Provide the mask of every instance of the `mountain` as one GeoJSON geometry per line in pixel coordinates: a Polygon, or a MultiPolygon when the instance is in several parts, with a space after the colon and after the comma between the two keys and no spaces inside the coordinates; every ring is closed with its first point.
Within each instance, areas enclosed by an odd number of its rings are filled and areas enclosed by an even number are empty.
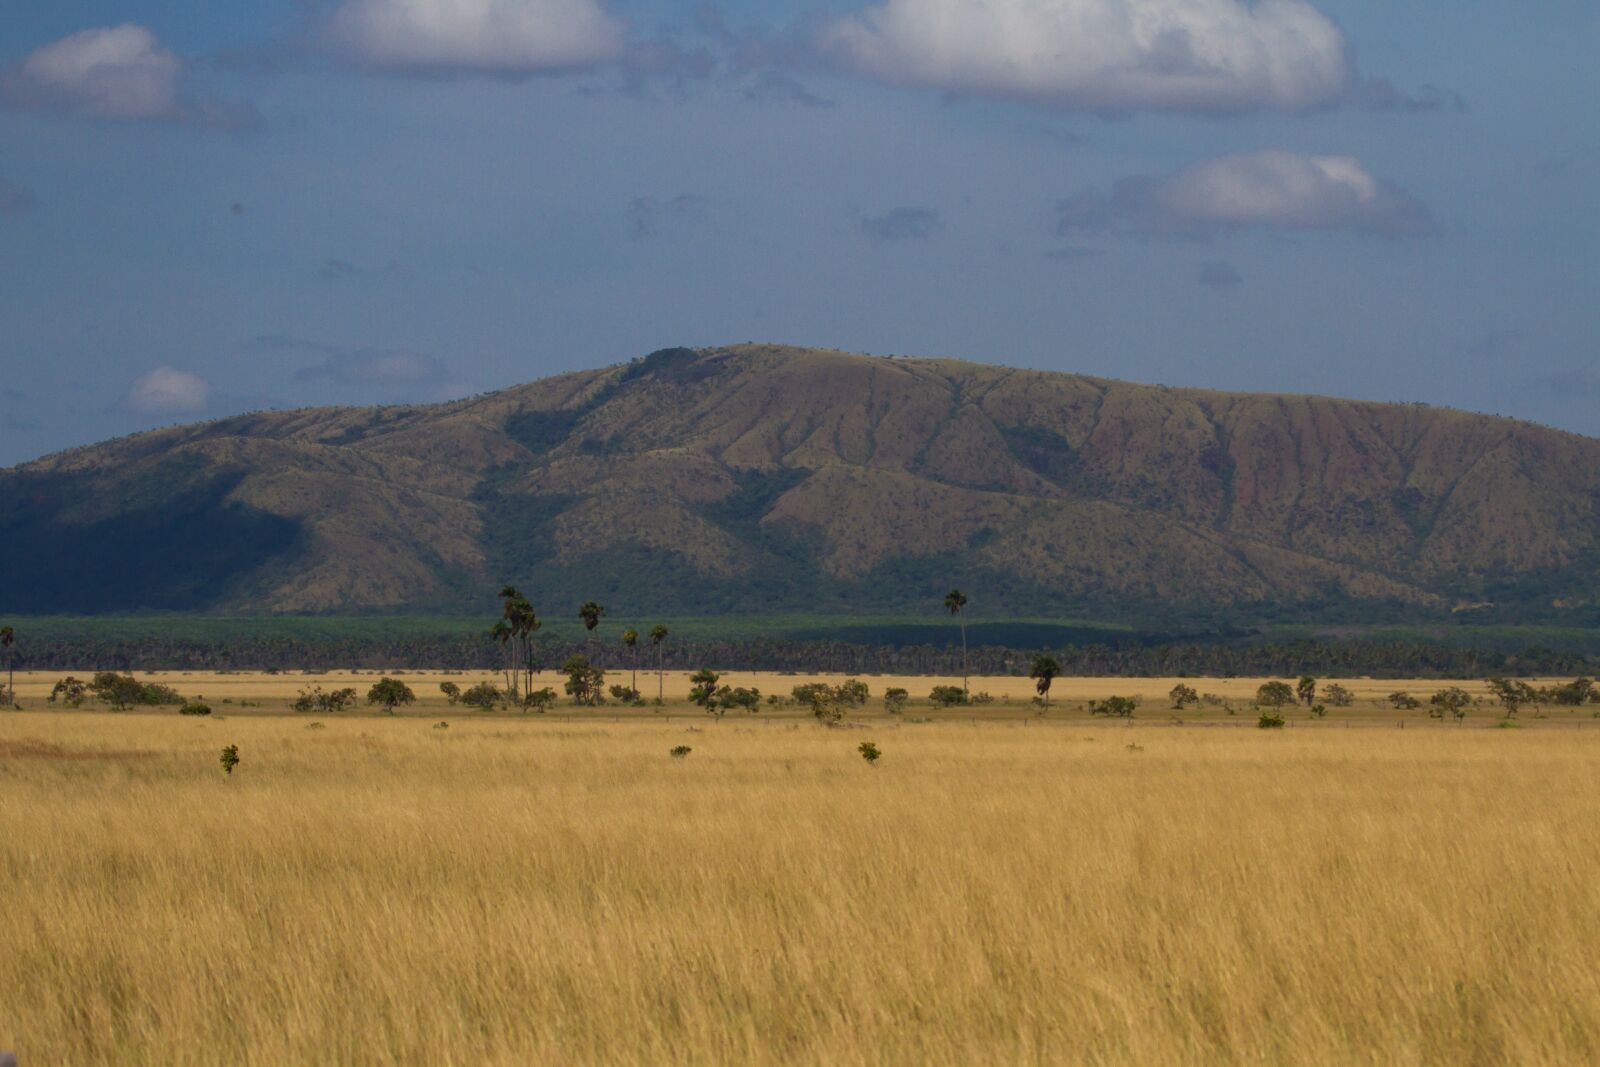
{"type": "Polygon", "coordinates": [[[1168,619],[1187,615],[1267,618],[1431,615],[1482,603],[1537,616],[1600,597],[1600,441],[1496,417],[1419,406],[1169,388],[947,360],[883,358],[761,344],[704,350],[667,349],[624,365],[562,375],[468,400],[436,405],[260,413],[131,436],[0,471],[0,609],[30,613],[147,609],[319,613],[470,609],[513,580],[554,612],[591,596],[618,610],[700,615],[728,612],[925,610],[956,583],[982,612],[1168,619]]]}

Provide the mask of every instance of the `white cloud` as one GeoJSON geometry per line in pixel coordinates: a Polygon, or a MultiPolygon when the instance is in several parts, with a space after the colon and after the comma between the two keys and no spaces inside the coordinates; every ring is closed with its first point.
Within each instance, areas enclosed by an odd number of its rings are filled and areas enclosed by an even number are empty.
{"type": "Polygon", "coordinates": [[[429,72],[475,71],[488,73],[521,74],[580,67],[621,55],[624,44],[623,24],[606,13],[596,0],[345,0],[328,25],[333,44],[371,66],[429,72]]]}
{"type": "Polygon", "coordinates": [[[826,25],[819,42],[824,52],[858,73],[893,84],[1026,98],[1072,109],[1113,112],[1148,111],[1233,113],[1265,109],[1297,110],[1335,101],[1344,93],[1352,70],[1341,30],[1304,0],[964,0],[887,0],[883,3],[826,25]]]}
{"type": "Polygon", "coordinates": [[[183,71],[183,61],[162,46],[149,30],[131,23],[115,27],[88,29],[39,48],[8,72],[0,84],[7,101],[21,107],[106,119],[168,119],[180,116],[179,86],[183,71]]]}
{"type": "Polygon", "coordinates": [[[1303,155],[1278,149],[1224,156],[1197,163],[1162,178],[1136,177],[1120,179],[1109,193],[1087,192],[1062,203],[1059,232],[1120,231],[1173,236],[1204,237],[1217,232],[1250,227],[1311,230],[1348,229],[1396,237],[1421,235],[1433,231],[1426,207],[1407,192],[1373,177],[1352,157],[1303,155]]]}
{"type": "Polygon", "coordinates": [[[129,409],[146,414],[178,414],[199,412],[207,407],[210,397],[211,387],[204,379],[192,374],[164,366],[151,371],[136,381],[125,399],[125,404],[129,409]]]}

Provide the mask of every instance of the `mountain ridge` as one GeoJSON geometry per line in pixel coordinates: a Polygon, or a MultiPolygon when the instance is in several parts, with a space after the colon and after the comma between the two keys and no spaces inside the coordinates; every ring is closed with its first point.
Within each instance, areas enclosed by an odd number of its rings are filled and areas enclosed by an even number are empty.
{"type": "Polygon", "coordinates": [[[1131,384],[1098,377],[935,359],[876,357],[773,345],[663,350],[625,364],[564,374],[445,404],[264,412],[157,430],[66,451],[0,472],[0,494],[18,503],[0,523],[16,566],[0,582],[9,610],[250,609],[281,613],[469,608],[505,579],[563,598],[587,590],[641,610],[889,609],[964,583],[1011,611],[1158,613],[1166,611],[1438,613],[1485,600],[1538,613],[1560,599],[1590,601],[1600,585],[1600,441],[1514,420],[1420,405],[1131,384]],[[162,547],[162,528],[194,534],[162,547]]]}

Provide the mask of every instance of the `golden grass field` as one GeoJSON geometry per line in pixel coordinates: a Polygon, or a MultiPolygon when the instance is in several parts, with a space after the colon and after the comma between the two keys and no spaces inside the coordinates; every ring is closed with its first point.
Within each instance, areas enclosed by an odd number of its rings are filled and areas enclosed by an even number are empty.
{"type": "MultiPolygon", "coordinates": [[[[976,1064],[1572,1064],[1600,1059],[1600,729],[1338,728],[1297,719],[1293,730],[1175,728],[1156,713],[1129,726],[1076,719],[914,723],[874,714],[858,729],[827,729],[790,715],[613,722],[430,710],[402,717],[29,711],[0,714],[0,1043],[29,1064],[976,1064]],[[230,779],[217,760],[224,744],[237,744],[242,763],[230,779]],[[855,749],[872,739],[885,757],[869,767],[855,749]]],[[[1126,681],[1101,680],[1097,693],[1134,690],[1126,681]]]]}

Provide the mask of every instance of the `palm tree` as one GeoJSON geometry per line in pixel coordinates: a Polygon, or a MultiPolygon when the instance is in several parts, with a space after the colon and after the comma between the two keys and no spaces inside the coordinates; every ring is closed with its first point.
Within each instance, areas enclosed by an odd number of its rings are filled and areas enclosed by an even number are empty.
{"type": "Polygon", "coordinates": [[[1036,690],[1043,701],[1043,706],[1046,711],[1049,707],[1049,693],[1053,679],[1061,673],[1061,667],[1057,660],[1047,655],[1040,655],[1034,659],[1030,673],[1030,678],[1036,679],[1036,690]]]}
{"type": "Polygon", "coordinates": [[[507,647],[508,665],[507,675],[508,687],[514,700],[519,696],[518,678],[524,676],[526,680],[525,691],[532,692],[534,671],[532,641],[532,634],[542,626],[528,599],[513,586],[505,585],[499,594],[503,601],[501,618],[494,625],[490,635],[507,647]]]}
{"type": "Polygon", "coordinates": [[[622,641],[629,650],[631,663],[632,677],[631,687],[637,694],[637,643],[639,636],[636,630],[629,628],[622,634],[622,641]]]}
{"type": "MultiPolygon", "coordinates": [[[[590,600],[585,602],[580,608],[578,613],[590,635],[590,643],[593,647],[593,634],[605,613],[605,609],[595,601],[590,600]]],[[[598,655],[592,654],[596,651],[591,647],[591,658],[598,662],[598,655]]]]}
{"type": "Polygon", "coordinates": [[[652,645],[656,647],[658,654],[658,702],[664,702],[664,650],[663,645],[669,634],[668,627],[657,623],[651,630],[649,635],[652,645]]]}
{"type": "Polygon", "coordinates": [[[8,677],[7,692],[11,701],[15,706],[17,700],[14,685],[14,656],[15,632],[13,626],[7,625],[0,628],[0,645],[6,650],[7,656],[8,677]]]}
{"type": "Polygon", "coordinates": [[[957,618],[960,625],[963,655],[963,691],[965,695],[968,691],[968,662],[967,643],[963,611],[968,601],[966,596],[958,589],[952,589],[946,596],[943,602],[948,611],[957,618]]]}

